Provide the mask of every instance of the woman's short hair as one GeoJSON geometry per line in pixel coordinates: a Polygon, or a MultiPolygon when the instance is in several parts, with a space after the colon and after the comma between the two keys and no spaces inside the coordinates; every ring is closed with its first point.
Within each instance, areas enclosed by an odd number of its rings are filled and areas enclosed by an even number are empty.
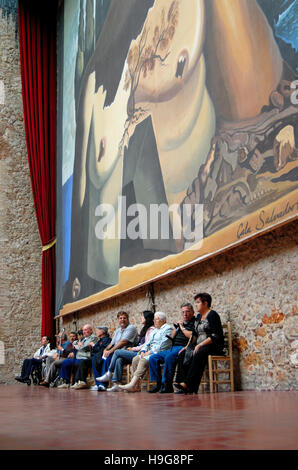
{"type": "Polygon", "coordinates": [[[166,314],[163,312],[158,311],[158,313],[157,311],[154,315],[154,317],[158,316],[160,320],[166,320],[166,314]]]}
{"type": "Polygon", "coordinates": [[[199,293],[194,296],[194,300],[198,300],[196,299],[200,298],[202,302],[207,302],[208,307],[211,307],[212,302],[212,298],[210,294],[206,293],[199,293]]]}

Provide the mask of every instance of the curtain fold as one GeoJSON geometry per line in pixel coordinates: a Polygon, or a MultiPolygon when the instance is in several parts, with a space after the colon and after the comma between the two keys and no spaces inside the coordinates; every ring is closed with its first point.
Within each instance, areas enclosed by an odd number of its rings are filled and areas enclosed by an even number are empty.
{"type": "Polygon", "coordinates": [[[55,244],[50,244],[55,240],[56,234],[56,97],[57,86],[56,81],[56,37],[57,5],[56,1],[43,2],[35,0],[19,0],[18,5],[20,58],[25,131],[30,174],[34,204],[42,246],[42,278],[41,282],[42,302],[42,320],[41,335],[49,335],[52,339],[55,331],[54,324],[55,300],[56,254],[55,244]]]}

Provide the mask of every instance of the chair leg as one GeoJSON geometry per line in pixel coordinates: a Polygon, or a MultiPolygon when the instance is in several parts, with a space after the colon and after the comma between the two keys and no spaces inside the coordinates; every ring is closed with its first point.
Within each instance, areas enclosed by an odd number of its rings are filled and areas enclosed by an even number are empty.
{"type": "Polygon", "coordinates": [[[130,364],[128,364],[126,365],[127,373],[127,383],[130,383],[130,379],[131,381],[130,377],[131,373],[130,375],[130,364]]]}
{"type": "Polygon", "coordinates": [[[145,377],[147,385],[147,389],[149,392],[150,388],[150,377],[149,372],[147,369],[145,377]]]}
{"type": "Polygon", "coordinates": [[[212,364],[212,360],[211,356],[208,356],[208,360],[209,376],[209,381],[210,393],[212,393],[214,392],[213,387],[213,377],[212,364]]]}
{"type": "Polygon", "coordinates": [[[234,377],[233,366],[233,362],[234,361],[230,360],[230,368],[231,372],[230,373],[231,387],[231,391],[234,392],[234,377]]]}
{"type": "MultiPolygon", "coordinates": [[[[218,385],[218,374],[219,373],[215,372],[215,387],[217,394],[219,390],[218,385]]],[[[218,363],[216,359],[215,362],[215,370],[218,370],[218,363]]]]}

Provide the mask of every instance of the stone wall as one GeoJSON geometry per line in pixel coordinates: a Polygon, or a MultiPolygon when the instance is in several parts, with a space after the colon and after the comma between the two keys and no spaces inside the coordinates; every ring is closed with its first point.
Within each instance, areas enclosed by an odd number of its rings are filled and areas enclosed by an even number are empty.
{"type": "Polygon", "coordinates": [[[4,356],[0,362],[0,383],[8,383],[13,381],[14,375],[20,373],[20,366],[24,357],[32,354],[32,350],[36,350],[40,342],[41,320],[41,245],[34,211],[28,165],[24,130],[21,85],[16,16],[17,8],[17,1],[0,1],[0,340],[4,346],[4,356]]]}
{"type": "MultiPolygon", "coordinates": [[[[169,322],[175,322],[179,317],[179,307],[183,301],[193,301],[194,293],[209,291],[213,298],[213,307],[221,316],[223,322],[231,320],[233,329],[234,363],[237,389],[248,390],[285,390],[297,388],[298,371],[297,284],[298,222],[295,221],[199,264],[154,283],[154,300],[156,309],[167,313],[169,322]]],[[[64,316],[60,321],[67,330],[77,327],[81,327],[87,322],[95,326],[101,324],[116,328],[116,314],[120,309],[130,312],[131,322],[139,327],[139,312],[152,306],[152,296],[148,296],[148,289],[143,287],[134,291],[72,315],[64,316]]]]}

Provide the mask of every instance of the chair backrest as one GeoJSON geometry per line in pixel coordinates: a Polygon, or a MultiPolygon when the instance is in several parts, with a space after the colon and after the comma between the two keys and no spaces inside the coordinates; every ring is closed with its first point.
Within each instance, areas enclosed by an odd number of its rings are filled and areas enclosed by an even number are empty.
{"type": "Polygon", "coordinates": [[[230,321],[229,321],[225,324],[223,324],[224,340],[224,349],[227,355],[231,357],[232,357],[232,326],[230,321]]]}

